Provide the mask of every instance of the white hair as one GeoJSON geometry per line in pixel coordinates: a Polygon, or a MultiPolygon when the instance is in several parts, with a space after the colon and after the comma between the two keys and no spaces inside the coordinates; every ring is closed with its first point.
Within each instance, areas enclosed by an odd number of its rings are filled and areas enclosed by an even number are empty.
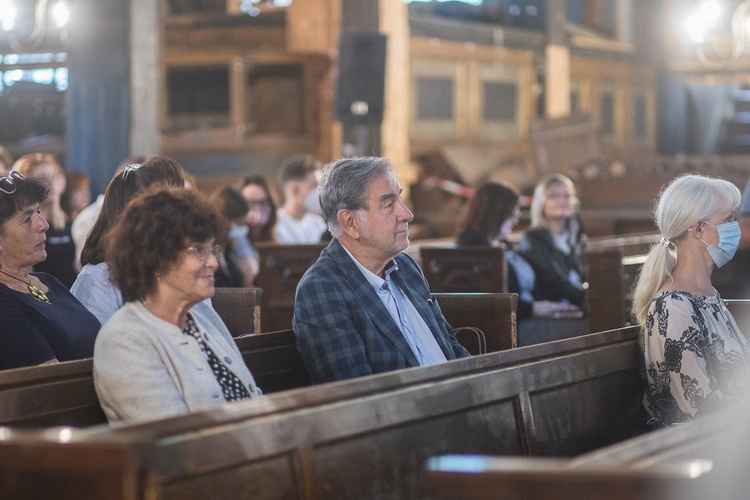
{"type": "Polygon", "coordinates": [[[677,262],[675,243],[684,238],[689,229],[696,220],[705,220],[721,212],[736,211],[741,201],[741,191],[733,184],[726,180],[691,174],[676,178],[661,191],[655,210],[655,221],[664,240],[668,240],[669,244],[657,243],[652,247],[640,272],[634,290],[632,311],[643,329],[650,304],[656,293],[672,275],[677,262]]]}

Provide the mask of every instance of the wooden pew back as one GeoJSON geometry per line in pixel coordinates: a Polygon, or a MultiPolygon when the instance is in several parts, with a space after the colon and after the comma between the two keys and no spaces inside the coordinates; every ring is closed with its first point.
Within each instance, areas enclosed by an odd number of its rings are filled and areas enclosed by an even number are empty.
{"type": "Polygon", "coordinates": [[[622,265],[623,253],[622,249],[618,247],[605,248],[587,249],[585,256],[588,268],[588,307],[590,326],[593,331],[598,331],[602,328],[607,329],[624,326],[627,315],[626,306],[626,300],[625,279],[622,265]]]}
{"type": "MultiPolygon", "coordinates": [[[[106,423],[106,418],[100,407],[94,387],[91,358],[57,364],[0,371],[0,425],[25,427],[44,427],[61,426],[83,427],[106,423]]],[[[310,385],[310,378],[297,351],[292,330],[235,339],[245,360],[250,367],[260,387],[267,393],[310,385]]]]}
{"type": "Polygon", "coordinates": [[[750,338],[750,299],[723,299],[728,309],[734,318],[740,330],[745,336],[746,338],[750,338]]]}
{"type": "Polygon", "coordinates": [[[262,304],[261,331],[265,332],[283,330],[291,328],[294,309],[294,302],[297,284],[307,270],[319,257],[326,244],[296,245],[287,245],[271,243],[261,243],[256,246],[259,254],[259,272],[257,280],[259,286],[263,289],[262,304]]]}
{"type": "Polygon", "coordinates": [[[24,491],[21,479],[33,469],[37,491],[46,485],[61,498],[85,491],[105,491],[113,498],[234,498],[239,492],[251,498],[421,498],[426,492],[421,468],[425,458],[442,453],[500,453],[512,455],[573,456],[641,433],[640,372],[642,360],[634,327],[429,366],[292,391],[162,421],[109,429],[78,430],[65,435],[64,442],[37,434],[8,433],[0,443],[0,462],[5,481],[0,482],[1,494],[10,497],[24,491]]]}
{"type": "Polygon", "coordinates": [[[235,340],[243,356],[243,360],[250,369],[257,384],[266,394],[309,386],[312,384],[310,375],[302,358],[297,349],[293,330],[284,330],[276,332],[248,335],[237,338],[235,340]]]}
{"type": "Polygon", "coordinates": [[[748,406],[734,408],[685,424],[648,433],[569,459],[512,458],[492,456],[449,456],[435,457],[428,462],[427,473],[432,498],[523,499],[529,500],[550,498],[631,500],[662,499],[746,498],[750,480],[745,472],[748,453],[746,448],[748,406]]]}
{"type": "Polygon", "coordinates": [[[588,269],[588,292],[589,302],[588,307],[591,331],[597,331],[621,327],[628,324],[631,319],[630,310],[632,303],[632,291],[646,255],[652,246],[659,241],[660,236],[656,234],[645,234],[628,236],[592,239],[592,243],[585,256],[588,269]]]}
{"type": "MultiPolygon", "coordinates": [[[[55,365],[0,371],[0,424],[29,427],[67,426],[84,427],[106,422],[94,390],[91,358],[55,365]]],[[[310,375],[298,351],[292,329],[270,333],[245,335],[235,339],[245,362],[249,366],[258,385],[267,394],[311,385],[310,375]]],[[[490,352],[511,348],[515,340],[515,294],[435,294],[450,323],[458,327],[477,327],[483,331],[486,349],[490,352]]],[[[461,338],[468,350],[478,350],[476,338],[469,335],[461,338]]]]}
{"type": "Polygon", "coordinates": [[[233,337],[237,337],[244,334],[261,332],[260,309],[262,293],[261,288],[216,288],[212,302],[212,306],[219,315],[233,337]]]}
{"type": "Polygon", "coordinates": [[[452,326],[459,341],[472,355],[482,354],[515,348],[517,344],[516,311],[518,294],[498,293],[468,293],[464,294],[442,293],[433,293],[448,323],[452,326]]]}
{"type": "Polygon", "coordinates": [[[0,424],[5,425],[28,427],[78,426],[83,427],[107,422],[99,404],[94,387],[92,372],[93,359],[86,359],[57,364],[0,371],[0,424]]]}
{"type": "Polygon", "coordinates": [[[422,270],[430,286],[431,292],[507,292],[507,265],[504,251],[500,248],[485,246],[421,246],[420,251],[422,270]]]}

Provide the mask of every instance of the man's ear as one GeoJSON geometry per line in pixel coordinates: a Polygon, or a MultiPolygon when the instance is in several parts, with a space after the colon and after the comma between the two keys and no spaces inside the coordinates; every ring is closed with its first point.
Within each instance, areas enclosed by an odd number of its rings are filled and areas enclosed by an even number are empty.
{"type": "Polygon", "coordinates": [[[359,220],[352,210],[342,209],[337,214],[337,219],[345,234],[354,239],[359,239],[359,220]]]}

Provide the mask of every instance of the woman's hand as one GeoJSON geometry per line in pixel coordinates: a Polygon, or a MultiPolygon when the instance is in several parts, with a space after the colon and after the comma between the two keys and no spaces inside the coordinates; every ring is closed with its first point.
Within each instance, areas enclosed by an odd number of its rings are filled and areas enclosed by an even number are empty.
{"type": "Polygon", "coordinates": [[[539,301],[535,301],[533,304],[533,316],[536,317],[549,318],[572,317],[579,317],[582,313],[581,309],[575,305],[563,302],[539,301]]]}

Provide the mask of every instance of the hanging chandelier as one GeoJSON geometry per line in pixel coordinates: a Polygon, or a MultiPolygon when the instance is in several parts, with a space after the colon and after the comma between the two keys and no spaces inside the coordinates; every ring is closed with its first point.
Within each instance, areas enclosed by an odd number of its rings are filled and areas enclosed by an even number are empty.
{"type": "Polygon", "coordinates": [[[750,0],[735,1],[705,0],[696,5],[685,21],[685,27],[695,48],[698,58],[706,65],[713,66],[739,59],[746,53],[748,40],[750,36],[750,0]]]}
{"type": "Polygon", "coordinates": [[[38,49],[44,41],[49,29],[57,29],[63,36],[69,19],[69,11],[65,0],[35,0],[32,5],[29,1],[15,0],[0,0],[0,35],[5,35],[12,50],[19,52],[26,52],[38,49]],[[28,12],[28,16],[21,15],[28,12]]]}

